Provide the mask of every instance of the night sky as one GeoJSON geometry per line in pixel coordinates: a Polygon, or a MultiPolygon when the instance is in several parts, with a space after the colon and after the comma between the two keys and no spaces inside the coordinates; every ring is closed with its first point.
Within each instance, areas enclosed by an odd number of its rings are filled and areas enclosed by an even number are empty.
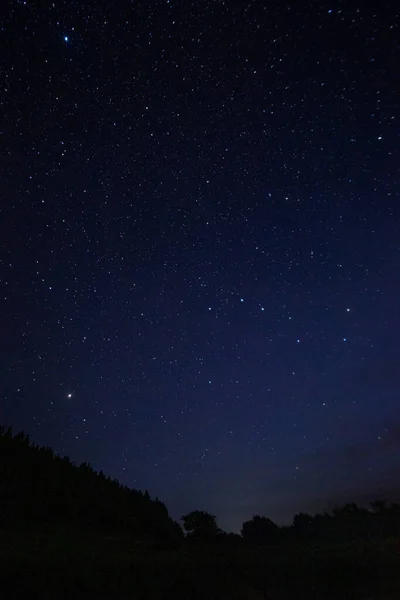
{"type": "Polygon", "coordinates": [[[318,512],[347,501],[366,502],[378,496],[393,500],[400,496],[400,309],[399,86],[400,42],[395,3],[312,2],[186,1],[90,2],[10,1],[1,21],[2,73],[1,111],[0,304],[0,421],[80,463],[86,461],[122,483],[158,495],[175,519],[195,508],[212,512],[223,529],[239,531],[242,522],[257,513],[288,524],[296,511],[318,512]]]}

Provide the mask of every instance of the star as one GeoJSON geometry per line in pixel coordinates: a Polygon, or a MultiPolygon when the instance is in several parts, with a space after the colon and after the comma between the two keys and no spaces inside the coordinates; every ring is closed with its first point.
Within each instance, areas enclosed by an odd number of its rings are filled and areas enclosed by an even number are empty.
{"type": "Polygon", "coordinates": [[[64,41],[67,43],[69,41],[69,37],[68,36],[64,36],[64,41]]]}

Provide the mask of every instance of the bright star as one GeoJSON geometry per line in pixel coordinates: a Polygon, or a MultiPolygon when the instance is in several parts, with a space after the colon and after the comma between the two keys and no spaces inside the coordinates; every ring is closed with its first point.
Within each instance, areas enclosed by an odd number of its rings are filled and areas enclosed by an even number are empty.
{"type": "Polygon", "coordinates": [[[68,393],[67,396],[68,399],[72,398],[72,393],[68,393]]]}
{"type": "Polygon", "coordinates": [[[64,41],[66,42],[70,41],[69,40],[68,36],[64,36],[64,41]]]}

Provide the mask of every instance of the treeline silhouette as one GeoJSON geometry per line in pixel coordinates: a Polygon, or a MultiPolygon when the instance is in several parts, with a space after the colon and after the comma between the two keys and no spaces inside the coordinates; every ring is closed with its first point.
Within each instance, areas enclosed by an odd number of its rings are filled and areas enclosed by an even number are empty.
{"type": "MultiPolygon", "coordinates": [[[[122,486],[117,480],[106,477],[102,471],[96,472],[87,462],[77,466],[67,457],[60,457],[49,447],[42,447],[30,442],[29,437],[22,432],[14,435],[11,428],[5,429],[0,426],[0,527],[24,528],[48,525],[58,525],[128,535],[135,539],[158,541],[180,544],[184,537],[182,529],[169,515],[165,506],[158,498],[152,499],[148,493],[122,486]]],[[[317,543],[337,543],[400,538],[400,504],[375,501],[367,508],[362,508],[353,503],[336,508],[330,513],[312,515],[301,513],[295,515],[291,525],[280,527],[267,517],[257,515],[242,524],[241,535],[223,532],[217,525],[215,516],[203,511],[193,511],[182,518],[187,541],[197,542],[260,545],[280,545],[288,542],[317,543]]]]}
{"type": "Polygon", "coordinates": [[[349,503],[334,509],[331,513],[317,514],[313,516],[303,513],[296,514],[290,526],[279,526],[267,517],[256,515],[250,520],[243,523],[240,535],[232,533],[228,534],[224,532],[217,526],[215,516],[202,511],[193,511],[182,518],[188,541],[223,542],[246,544],[253,546],[262,545],[274,546],[292,542],[309,543],[354,543],[366,541],[400,540],[400,504],[375,501],[367,508],[358,507],[355,503],[349,503]]]}
{"type": "Polygon", "coordinates": [[[152,499],[147,491],[143,492],[123,486],[116,480],[105,476],[102,471],[96,472],[87,462],[77,466],[67,457],[60,457],[49,447],[41,447],[30,442],[29,437],[22,432],[14,435],[11,428],[6,429],[0,426],[0,527],[25,528],[38,525],[50,524],[99,530],[110,533],[121,532],[139,538],[172,541],[182,538],[183,533],[179,525],[171,519],[164,504],[157,499],[152,499]]]}
{"type": "Polygon", "coordinates": [[[312,515],[301,513],[295,515],[291,526],[279,527],[267,518],[257,516],[242,525],[242,539],[252,544],[267,543],[284,543],[288,541],[326,543],[352,542],[395,539],[400,537],[400,504],[381,501],[373,501],[368,508],[359,507],[354,503],[348,503],[341,507],[337,507],[330,513],[312,515]]]}

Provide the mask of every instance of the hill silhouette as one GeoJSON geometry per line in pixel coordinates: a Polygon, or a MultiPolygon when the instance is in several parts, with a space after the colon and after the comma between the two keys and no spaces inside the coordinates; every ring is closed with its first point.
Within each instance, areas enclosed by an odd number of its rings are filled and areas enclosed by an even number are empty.
{"type": "Polygon", "coordinates": [[[30,442],[29,437],[22,432],[14,435],[11,428],[0,427],[0,526],[10,528],[26,528],[44,525],[60,525],[112,533],[122,532],[136,538],[170,541],[182,537],[182,531],[179,525],[171,519],[165,506],[160,500],[151,498],[148,492],[131,489],[104,475],[103,471],[97,472],[86,462],[77,467],[68,457],[60,457],[49,447],[42,447],[30,442]]]}

